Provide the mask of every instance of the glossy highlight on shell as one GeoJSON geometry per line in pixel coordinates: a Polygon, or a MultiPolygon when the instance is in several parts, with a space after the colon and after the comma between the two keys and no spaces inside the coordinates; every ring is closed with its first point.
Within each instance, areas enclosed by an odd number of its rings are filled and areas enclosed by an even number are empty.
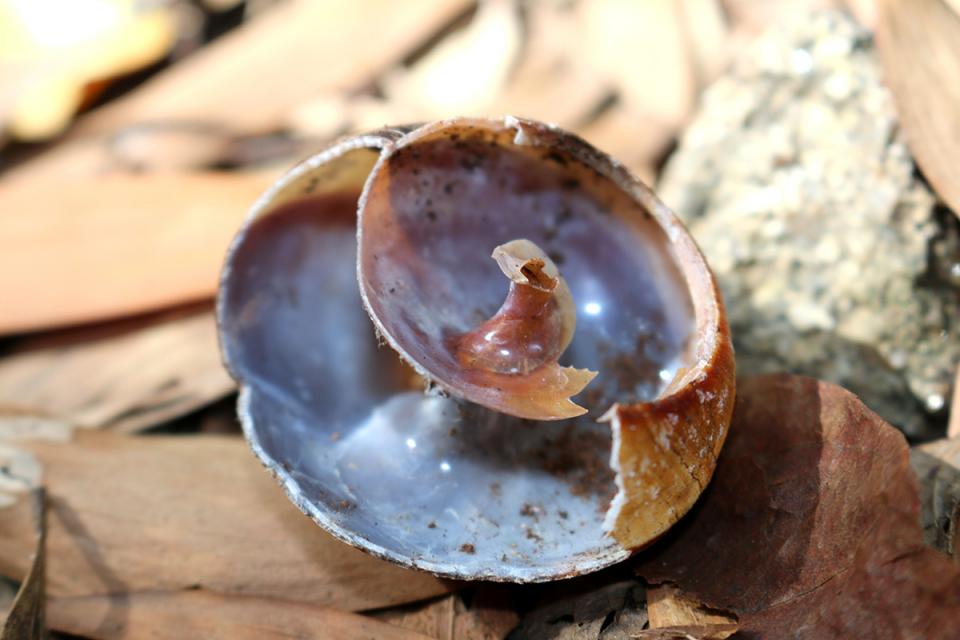
{"type": "Polygon", "coordinates": [[[611,159],[569,133],[532,121],[509,117],[501,120],[456,119],[347,138],[292,169],[257,202],[228,254],[217,305],[224,361],[241,386],[239,414],[252,448],[302,511],[339,539],[391,561],[455,578],[532,582],[577,575],[613,564],[659,536],[686,512],[709,482],[731,418],[734,395],[733,356],[720,296],[710,270],[686,230],[652,192],[611,159]]]}

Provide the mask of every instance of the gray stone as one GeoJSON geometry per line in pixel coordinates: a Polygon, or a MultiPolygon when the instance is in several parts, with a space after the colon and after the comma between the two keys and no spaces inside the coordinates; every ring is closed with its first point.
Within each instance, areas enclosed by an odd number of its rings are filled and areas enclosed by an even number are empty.
{"type": "Polygon", "coordinates": [[[955,216],[940,207],[917,173],[898,126],[892,98],[884,88],[870,35],[842,13],[821,13],[763,36],[703,97],[701,109],[666,168],[657,192],[687,222],[720,280],[732,329],[739,373],[787,370],[837,382],[858,394],[866,404],[913,437],[925,437],[942,417],[960,355],[960,234],[955,216]]]}

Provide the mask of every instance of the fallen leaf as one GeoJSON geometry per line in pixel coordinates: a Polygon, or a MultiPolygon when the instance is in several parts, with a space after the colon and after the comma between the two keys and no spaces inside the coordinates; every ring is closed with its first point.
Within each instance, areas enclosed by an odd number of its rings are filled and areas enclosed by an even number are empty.
{"type": "Polygon", "coordinates": [[[75,425],[123,431],[135,431],[183,415],[230,393],[235,385],[222,366],[214,318],[207,305],[156,316],[64,331],[20,341],[11,354],[0,360],[0,406],[17,407],[59,418],[75,425]]]}
{"type": "MultiPolygon", "coordinates": [[[[390,70],[381,81],[387,99],[403,107],[412,117],[391,122],[400,122],[439,119],[462,113],[486,114],[517,63],[523,34],[518,7],[514,0],[488,0],[480,3],[476,14],[465,28],[450,35],[435,45],[412,65],[390,70]]],[[[382,121],[373,125],[382,127],[382,121]]]]}
{"type": "Polygon", "coordinates": [[[706,608],[699,602],[681,593],[673,585],[664,584],[647,588],[647,610],[650,629],[697,628],[700,635],[708,635],[719,640],[724,640],[737,630],[736,619],[726,613],[706,608]]]}
{"type": "MultiPolygon", "coordinates": [[[[191,436],[169,437],[160,436],[132,437],[81,429],[70,443],[32,442],[19,444],[41,462],[50,497],[47,588],[49,596],[59,598],[178,591],[197,587],[226,594],[258,596],[317,604],[352,611],[390,606],[420,600],[453,590],[455,585],[372,558],[333,539],[302,514],[289,502],[239,437],[191,436]]],[[[0,512],[0,573],[16,578],[26,575],[33,537],[25,500],[0,512]]]]}
{"type": "Polygon", "coordinates": [[[729,436],[712,482],[693,511],[660,542],[638,559],[637,572],[653,583],[669,582],[709,607],[730,611],[738,617],[741,633],[758,638],[952,638],[960,621],[960,568],[924,544],[918,521],[917,483],[909,464],[908,449],[902,435],[841,388],[811,379],[781,374],[748,378],[738,384],[737,404],[729,436]]]}
{"type": "Polygon", "coordinates": [[[272,8],[156,76],[132,92],[79,119],[63,143],[7,173],[7,180],[40,179],[47,181],[66,176],[81,177],[92,175],[103,167],[103,138],[132,126],[151,123],[212,125],[240,135],[268,132],[281,126],[288,110],[317,94],[366,86],[381,71],[429,39],[436,31],[470,8],[469,0],[425,0],[411,4],[382,0],[359,3],[348,0],[292,0],[272,8]]]}
{"type": "Polygon", "coordinates": [[[0,298],[6,302],[0,321],[0,334],[39,329],[149,311],[168,306],[213,297],[226,248],[252,203],[275,177],[274,172],[242,174],[214,173],[103,176],[73,180],[14,182],[0,192],[0,262],[0,272],[8,275],[0,281],[0,298]]]}
{"type": "Polygon", "coordinates": [[[91,83],[124,74],[157,62],[170,51],[176,41],[177,27],[176,13],[168,3],[145,6],[124,0],[78,0],[60,5],[12,2],[0,2],[0,66],[4,73],[4,83],[0,90],[0,130],[7,129],[13,137],[24,140],[39,141],[60,133],[83,103],[86,89],[91,83]]]}
{"type": "Polygon", "coordinates": [[[98,640],[130,640],[144,638],[155,640],[180,640],[184,638],[202,638],[206,640],[265,640],[276,639],[325,640],[331,638],[366,640],[427,640],[427,636],[363,616],[309,604],[264,598],[218,594],[200,590],[172,593],[150,593],[110,595],[51,599],[48,608],[48,618],[51,629],[98,640]]]}
{"type": "Polygon", "coordinates": [[[892,91],[907,143],[923,173],[942,200],[960,216],[960,120],[956,117],[960,110],[960,16],[941,0],[877,0],[877,42],[886,82],[892,91]]]}
{"type": "Polygon", "coordinates": [[[480,586],[468,594],[463,593],[453,594],[427,602],[368,613],[376,619],[420,633],[437,640],[497,640],[506,637],[507,633],[516,626],[519,618],[512,605],[509,595],[502,587],[490,586],[480,586]]]}
{"type": "Polygon", "coordinates": [[[920,481],[920,519],[926,543],[931,546],[953,557],[955,562],[960,562],[960,439],[944,439],[924,444],[911,449],[911,463],[920,481]]]}
{"type": "Polygon", "coordinates": [[[585,44],[580,52],[588,59],[596,74],[606,78],[618,88],[621,98],[630,109],[675,127],[682,125],[692,112],[696,98],[693,53],[687,44],[681,4],[671,0],[650,0],[643,2],[628,0],[597,0],[580,5],[581,34],[585,44]]]}
{"type": "Polygon", "coordinates": [[[45,617],[45,578],[47,525],[46,514],[46,495],[43,488],[35,488],[30,495],[35,518],[36,538],[35,548],[29,570],[22,584],[0,633],[0,640],[41,640],[47,637],[45,617]]]}
{"type": "Polygon", "coordinates": [[[396,608],[387,609],[371,612],[367,614],[379,621],[400,627],[439,640],[452,640],[457,594],[450,594],[437,599],[396,608]]]}

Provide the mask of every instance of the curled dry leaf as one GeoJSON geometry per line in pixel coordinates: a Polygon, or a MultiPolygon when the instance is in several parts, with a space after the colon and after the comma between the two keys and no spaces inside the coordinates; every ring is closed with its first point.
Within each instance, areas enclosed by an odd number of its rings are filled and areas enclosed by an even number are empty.
{"type": "Polygon", "coordinates": [[[960,107],[960,16],[942,0],[878,0],[878,46],[887,84],[891,87],[908,144],[923,172],[939,196],[960,215],[960,125],[957,117],[960,107]]]}
{"type": "Polygon", "coordinates": [[[780,374],[748,378],[738,385],[738,399],[730,434],[712,483],[686,521],[640,559],[637,571],[652,583],[670,582],[707,605],[737,614],[740,632],[763,638],[952,638],[960,621],[960,568],[924,544],[918,521],[917,489],[903,436],[862,405],[852,394],[838,387],[811,379],[780,374]]]}
{"type": "Polygon", "coordinates": [[[44,488],[35,488],[31,493],[31,504],[34,512],[36,532],[36,548],[33,554],[29,570],[22,584],[7,618],[0,631],[0,640],[41,640],[47,637],[45,617],[45,594],[47,521],[46,512],[46,494],[44,488]]]}
{"type": "Polygon", "coordinates": [[[153,593],[108,595],[55,599],[50,601],[48,618],[51,629],[98,640],[133,640],[143,638],[158,640],[180,640],[184,638],[202,638],[206,640],[322,640],[330,638],[365,640],[428,640],[428,636],[359,615],[324,607],[269,598],[217,594],[201,590],[191,590],[174,593],[153,593]]]}
{"type": "MultiPolygon", "coordinates": [[[[35,442],[19,444],[39,459],[50,495],[48,594],[57,598],[178,591],[198,586],[223,593],[300,601],[353,611],[411,602],[450,591],[452,586],[430,576],[401,569],[344,546],[322,532],[287,502],[273,481],[254,460],[241,438],[197,436],[136,438],[101,432],[77,431],[73,443],[35,442]]],[[[34,538],[26,502],[22,500],[0,513],[0,573],[16,578],[26,575],[34,538]]]]}

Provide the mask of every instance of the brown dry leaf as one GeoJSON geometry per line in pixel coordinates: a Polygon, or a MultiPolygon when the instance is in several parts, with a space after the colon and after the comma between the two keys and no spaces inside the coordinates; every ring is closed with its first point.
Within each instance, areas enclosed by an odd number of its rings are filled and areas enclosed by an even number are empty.
{"type": "Polygon", "coordinates": [[[0,190],[0,248],[0,272],[8,275],[0,281],[0,300],[6,301],[0,321],[0,335],[141,312],[213,296],[225,250],[253,201],[274,179],[274,172],[246,174],[208,173],[173,175],[119,176],[58,181],[19,181],[0,190]]]}
{"type": "MultiPolygon", "coordinates": [[[[78,431],[70,443],[34,442],[20,444],[41,462],[50,497],[47,588],[49,596],[58,598],[177,591],[197,587],[228,594],[259,596],[312,603],[352,611],[409,603],[450,591],[454,587],[431,576],[402,569],[339,543],[299,512],[254,458],[242,438],[201,436],[163,437],[130,437],[101,432],[78,431]]],[[[26,500],[0,511],[0,573],[17,578],[26,574],[33,537],[26,500]]]]}
{"type": "MultiPolygon", "coordinates": [[[[857,20],[858,22],[869,30],[875,31],[877,23],[877,0],[845,0],[842,4],[857,20]]],[[[956,0],[947,0],[951,2],[956,0]]]]}
{"type": "MultiPolygon", "coordinates": [[[[387,73],[381,82],[387,100],[395,105],[405,117],[390,122],[404,122],[440,119],[464,113],[480,115],[489,114],[494,101],[517,62],[523,37],[517,3],[513,0],[485,0],[467,27],[449,36],[433,47],[410,67],[399,68],[387,73]]],[[[375,128],[383,125],[383,121],[362,123],[362,128],[375,128]]]]}
{"type": "Polygon", "coordinates": [[[713,480],[694,510],[657,545],[639,559],[637,571],[653,583],[670,582],[709,607],[730,611],[738,617],[741,632],[764,638],[952,638],[960,621],[960,568],[924,544],[918,521],[918,491],[903,436],[841,388],[811,379],[778,374],[747,378],[738,384],[737,405],[729,436],[713,480]]]}
{"type": "Polygon", "coordinates": [[[369,614],[376,619],[414,631],[439,640],[498,640],[505,637],[517,624],[519,617],[510,605],[507,593],[495,587],[481,587],[471,596],[469,607],[460,594],[453,594],[429,602],[373,612],[369,614]]]}
{"type": "Polygon", "coordinates": [[[469,0],[427,0],[411,3],[377,0],[360,3],[349,0],[292,0],[269,10],[158,75],[138,89],[80,119],[64,143],[8,173],[19,179],[90,175],[104,163],[103,136],[137,125],[161,123],[216,126],[236,134],[262,133],[280,127],[288,110],[317,94],[365,86],[379,71],[400,59],[470,7],[469,0]]]}
{"type": "Polygon", "coordinates": [[[953,557],[955,562],[960,562],[960,439],[944,439],[911,448],[911,463],[920,481],[921,524],[927,544],[953,557]]]}
{"type": "Polygon", "coordinates": [[[729,23],[736,29],[752,35],[757,35],[777,23],[800,19],[816,10],[834,7],[838,4],[838,0],[767,0],[760,2],[753,0],[721,0],[727,14],[729,23]]]}
{"type": "Polygon", "coordinates": [[[452,634],[458,597],[455,593],[423,603],[419,603],[396,608],[387,609],[367,613],[374,619],[440,640],[452,640],[452,634]]]}
{"type": "Polygon", "coordinates": [[[960,216],[960,73],[960,16],[941,0],[877,0],[878,15],[877,42],[886,82],[891,88],[908,145],[924,174],[942,200],[960,216]]]}
{"type": "Polygon", "coordinates": [[[143,429],[190,412],[232,392],[236,386],[223,367],[218,347],[215,321],[208,304],[153,316],[64,331],[19,341],[13,352],[0,360],[0,407],[17,407],[21,411],[61,418],[75,425],[129,432],[143,429]]]}
{"type": "Polygon", "coordinates": [[[690,51],[695,84],[698,93],[719,76],[730,60],[731,48],[727,23],[719,0],[682,0],[679,5],[682,18],[682,27],[685,33],[686,43],[690,51]]]}
{"type": "Polygon", "coordinates": [[[295,638],[302,640],[325,640],[331,638],[366,640],[427,640],[427,636],[363,616],[309,604],[264,598],[218,594],[200,590],[172,593],[149,593],[125,595],[111,595],[52,599],[47,609],[51,629],[98,640],[131,640],[145,638],[156,640],[180,640],[184,638],[202,638],[206,640],[277,640],[295,638]]]}
{"type": "Polygon", "coordinates": [[[59,134],[83,103],[87,89],[90,85],[155,63],[168,53],[175,43],[177,34],[176,12],[169,3],[138,3],[125,0],[78,0],[56,5],[41,5],[35,2],[0,2],[0,68],[4,74],[0,90],[0,131],[7,129],[14,138],[37,141],[59,134]]]}
{"type": "Polygon", "coordinates": [[[656,167],[662,156],[666,153],[674,139],[674,128],[664,122],[658,122],[651,118],[639,118],[621,106],[617,106],[607,110],[578,132],[586,140],[624,164],[632,173],[648,184],[654,184],[657,172],[656,167]]]}
{"type": "Polygon", "coordinates": [[[647,588],[647,610],[650,629],[688,628],[693,627],[698,628],[701,635],[709,634],[719,640],[724,640],[737,630],[736,619],[723,612],[708,609],[696,600],[684,595],[671,585],[664,584],[647,588]]]}
{"type": "Polygon", "coordinates": [[[319,96],[300,105],[290,113],[289,124],[295,131],[312,136],[330,136],[347,131],[359,132],[380,127],[389,122],[412,122],[447,117],[454,113],[498,117],[508,114],[531,117],[573,129],[585,122],[611,96],[612,86],[585,63],[579,43],[581,27],[571,9],[555,3],[534,3],[523,7],[523,29],[514,0],[492,0],[481,4],[480,9],[467,27],[450,35],[411,67],[391,70],[383,79],[385,97],[346,96],[339,92],[319,96]]]}
{"type": "Polygon", "coordinates": [[[553,123],[569,129],[575,129],[589,119],[611,96],[614,88],[608,79],[595,72],[584,54],[583,27],[576,12],[562,3],[543,3],[529,3],[525,8],[525,38],[521,55],[507,83],[488,110],[490,115],[510,114],[529,117],[545,122],[553,123]]]}
{"type": "Polygon", "coordinates": [[[47,535],[46,494],[43,488],[35,488],[30,495],[30,502],[34,513],[36,533],[35,549],[28,572],[22,583],[6,620],[0,630],[0,640],[41,640],[47,637],[45,611],[46,539],[47,535]]]}
{"type": "Polygon", "coordinates": [[[628,0],[599,0],[581,4],[582,36],[584,43],[582,50],[597,74],[606,78],[619,89],[621,98],[632,112],[678,127],[686,121],[694,106],[696,93],[693,53],[688,46],[681,4],[671,0],[650,0],[643,2],[628,0]]]}

